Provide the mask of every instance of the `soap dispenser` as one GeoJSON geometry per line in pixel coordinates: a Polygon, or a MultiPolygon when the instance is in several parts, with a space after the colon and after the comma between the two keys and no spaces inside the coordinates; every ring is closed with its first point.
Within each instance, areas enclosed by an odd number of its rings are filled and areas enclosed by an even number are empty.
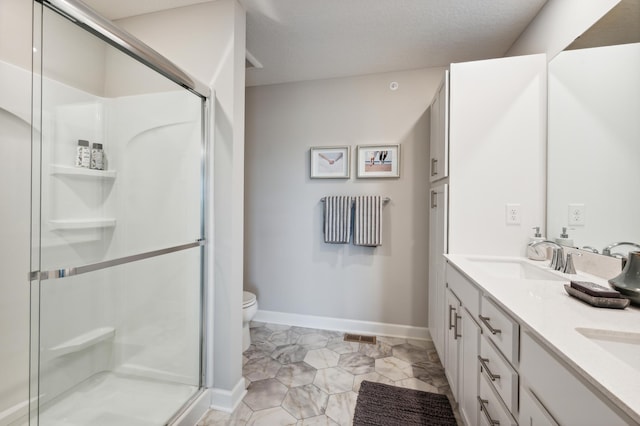
{"type": "Polygon", "coordinates": [[[564,246],[573,247],[573,239],[570,239],[566,227],[562,227],[562,232],[559,238],[556,238],[556,243],[557,243],[564,246]]]}
{"type": "Polygon", "coordinates": [[[529,243],[527,247],[527,257],[532,260],[541,261],[547,259],[547,247],[541,246],[532,247],[532,245],[539,242],[544,241],[540,232],[540,227],[532,227],[535,231],[534,236],[530,238],[529,243]]]}

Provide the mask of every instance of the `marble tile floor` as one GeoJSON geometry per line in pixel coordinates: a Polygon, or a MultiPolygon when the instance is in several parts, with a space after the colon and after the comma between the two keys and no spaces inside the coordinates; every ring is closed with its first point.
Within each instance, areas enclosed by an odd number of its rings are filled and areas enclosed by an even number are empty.
{"type": "Polygon", "coordinates": [[[243,354],[243,374],[248,384],[247,394],[233,414],[211,410],[203,417],[197,426],[270,426],[287,425],[302,426],[330,425],[351,426],[358,392],[362,381],[367,380],[448,395],[459,425],[463,425],[432,341],[425,341],[379,336],[375,345],[371,344],[344,342],[342,332],[320,330],[290,326],[251,322],[252,345],[243,354]]]}

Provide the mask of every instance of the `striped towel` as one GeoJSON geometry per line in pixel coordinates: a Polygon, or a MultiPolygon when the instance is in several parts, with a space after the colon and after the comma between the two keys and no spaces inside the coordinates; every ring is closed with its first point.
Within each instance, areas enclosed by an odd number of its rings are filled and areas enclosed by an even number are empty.
{"type": "Polygon", "coordinates": [[[324,204],[324,243],[338,243],[345,244],[350,242],[351,230],[351,196],[326,196],[324,204]]]}
{"type": "Polygon", "coordinates": [[[354,245],[367,246],[375,247],[381,245],[382,225],[382,200],[380,196],[359,196],[354,198],[355,202],[354,211],[354,245]]]}

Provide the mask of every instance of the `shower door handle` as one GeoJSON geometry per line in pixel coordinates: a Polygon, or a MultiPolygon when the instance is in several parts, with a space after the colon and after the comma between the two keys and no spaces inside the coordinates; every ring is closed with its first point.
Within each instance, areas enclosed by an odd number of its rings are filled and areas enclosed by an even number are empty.
{"type": "Polygon", "coordinates": [[[206,241],[202,238],[194,242],[153,251],[133,255],[87,265],[49,270],[50,271],[33,271],[28,274],[29,281],[53,279],[62,278],[84,274],[112,267],[158,256],[197,247],[204,245],[206,241]]]}

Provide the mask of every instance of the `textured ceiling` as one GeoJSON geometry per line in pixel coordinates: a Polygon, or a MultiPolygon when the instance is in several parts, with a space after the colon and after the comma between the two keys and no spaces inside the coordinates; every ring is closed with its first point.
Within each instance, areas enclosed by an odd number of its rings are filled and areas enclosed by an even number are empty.
{"type": "Polygon", "coordinates": [[[547,0],[493,0],[489,1],[465,0],[240,0],[247,10],[247,49],[265,68],[247,70],[247,85],[255,85],[346,76],[447,65],[452,62],[465,61],[503,56],[547,0]]]}
{"type": "MultiPolygon", "coordinates": [[[[453,62],[502,57],[547,0],[275,0],[239,0],[247,11],[247,49],[264,68],[247,70],[247,85],[257,85],[348,76],[429,67],[445,66],[453,62]]],[[[83,0],[109,19],[115,19],[204,2],[208,0],[83,0]]]]}

